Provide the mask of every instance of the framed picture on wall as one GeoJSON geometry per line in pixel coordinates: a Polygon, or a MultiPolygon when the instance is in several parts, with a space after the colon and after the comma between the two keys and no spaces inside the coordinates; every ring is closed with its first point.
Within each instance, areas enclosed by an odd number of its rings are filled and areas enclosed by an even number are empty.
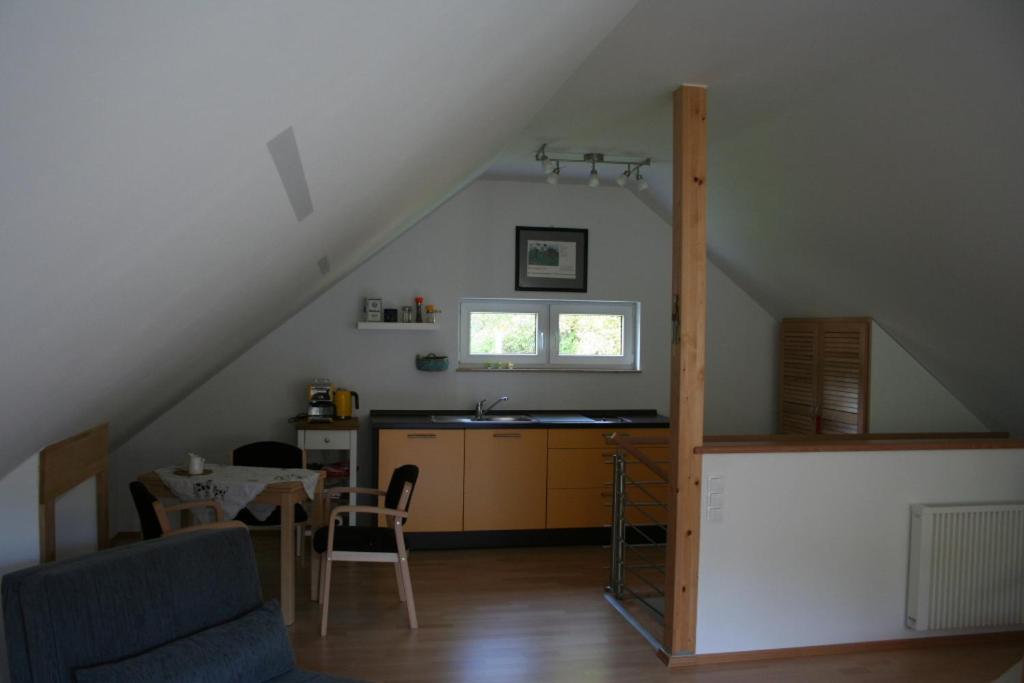
{"type": "Polygon", "coordinates": [[[523,291],[544,291],[587,292],[588,230],[575,228],[547,228],[516,226],[516,276],[515,289],[523,291]]]}

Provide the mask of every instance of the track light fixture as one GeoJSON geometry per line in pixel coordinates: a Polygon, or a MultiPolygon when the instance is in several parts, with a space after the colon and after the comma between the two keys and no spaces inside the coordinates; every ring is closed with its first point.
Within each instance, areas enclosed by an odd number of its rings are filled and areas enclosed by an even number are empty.
{"type": "Polygon", "coordinates": [[[615,182],[620,187],[625,187],[631,178],[635,180],[637,191],[643,191],[649,188],[647,181],[641,174],[642,167],[651,165],[651,158],[637,159],[619,158],[607,159],[603,153],[590,152],[582,154],[557,153],[557,157],[549,156],[544,143],[535,154],[535,159],[542,164],[543,171],[547,176],[546,181],[553,185],[558,184],[561,163],[589,163],[591,167],[587,184],[591,187],[600,187],[600,179],[597,166],[601,164],[607,164],[625,166],[625,171],[616,177],[615,182]]]}

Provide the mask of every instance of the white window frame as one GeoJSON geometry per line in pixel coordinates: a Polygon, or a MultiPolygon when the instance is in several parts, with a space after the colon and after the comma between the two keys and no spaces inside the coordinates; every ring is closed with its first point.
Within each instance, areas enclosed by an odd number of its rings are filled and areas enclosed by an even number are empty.
{"type": "Polygon", "coordinates": [[[458,367],[463,370],[510,370],[601,371],[636,372],[640,370],[640,302],[547,299],[475,298],[462,300],[460,307],[458,367]],[[470,314],[474,312],[527,312],[537,314],[537,355],[469,354],[470,314]],[[559,343],[557,322],[558,316],[567,313],[622,315],[623,319],[623,356],[559,356],[558,351],[559,343]],[[503,367],[510,363],[512,368],[503,367]]]}

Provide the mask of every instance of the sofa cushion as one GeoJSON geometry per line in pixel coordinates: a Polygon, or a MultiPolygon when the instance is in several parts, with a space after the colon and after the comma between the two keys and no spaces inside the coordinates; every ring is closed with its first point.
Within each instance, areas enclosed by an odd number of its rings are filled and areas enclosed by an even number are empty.
{"type": "Polygon", "coordinates": [[[137,656],[111,663],[77,670],[75,674],[77,683],[258,683],[284,674],[294,669],[294,660],[278,602],[274,600],[234,620],[162,646],[137,656]]]}
{"type": "Polygon", "coordinates": [[[131,657],[244,615],[263,604],[249,532],[243,529],[200,531],[118,547],[78,558],[33,567],[3,576],[2,586],[6,635],[11,650],[10,669],[14,681],[72,681],[74,670],[131,657]]]}

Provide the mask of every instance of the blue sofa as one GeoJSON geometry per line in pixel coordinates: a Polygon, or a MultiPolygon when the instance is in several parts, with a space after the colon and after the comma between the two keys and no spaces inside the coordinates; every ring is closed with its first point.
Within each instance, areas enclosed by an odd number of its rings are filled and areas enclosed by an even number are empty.
{"type": "Polygon", "coordinates": [[[245,682],[308,683],[348,680],[298,670],[277,602],[263,602],[251,540],[245,528],[198,531],[120,547],[78,558],[28,568],[5,576],[2,583],[3,614],[12,683],[64,682],[201,683],[245,682]]]}

